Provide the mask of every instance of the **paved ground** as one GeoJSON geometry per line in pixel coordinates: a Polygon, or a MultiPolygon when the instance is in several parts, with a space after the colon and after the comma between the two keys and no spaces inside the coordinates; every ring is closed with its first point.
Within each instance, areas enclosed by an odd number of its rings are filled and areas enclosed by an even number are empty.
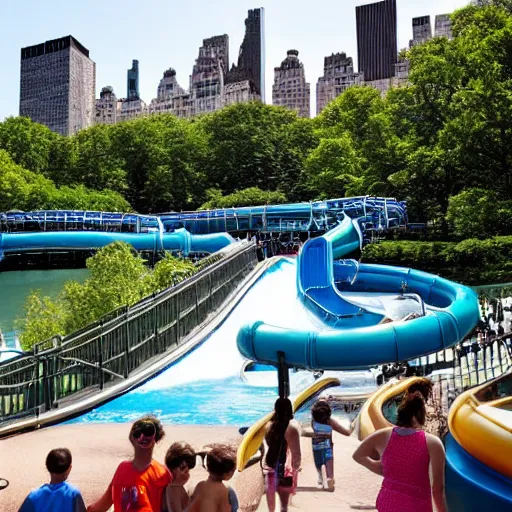
{"type": "MultiPolygon", "coordinates": [[[[66,425],[47,428],[0,441],[0,477],[10,480],[10,487],[0,492],[0,512],[16,512],[27,493],[47,480],[47,475],[44,463],[46,455],[51,448],[68,447],[73,453],[73,469],[69,480],[80,488],[87,504],[99,497],[107,486],[119,462],[130,457],[131,447],[127,439],[129,426],[125,424],[107,424],[103,425],[66,425]]],[[[311,439],[302,438],[303,454],[303,470],[299,478],[298,493],[293,497],[291,510],[318,511],[331,511],[372,510],[381,479],[355,464],[350,457],[358,442],[355,437],[347,438],[339,435],[335,440],[335,465],[336,491],[332,493],[316,490],[316,472],[312,461],[311,439]]],[[[167,448],[173,441],[186,440],[197,448],[212,442],[237,442],[241,439],[235,427],[166,426],[166,436],[155,451],[155,458],[162,462],[167,448]]],[[[267,511],[265,498],[261,499],[263,491],[263,481],[258,464],[235,476],[232,483],[240,497],[241,512],[267,511]]],[[[191,488],[207,474],[202,468],[196,468],[192,473],[191,488]]]]}

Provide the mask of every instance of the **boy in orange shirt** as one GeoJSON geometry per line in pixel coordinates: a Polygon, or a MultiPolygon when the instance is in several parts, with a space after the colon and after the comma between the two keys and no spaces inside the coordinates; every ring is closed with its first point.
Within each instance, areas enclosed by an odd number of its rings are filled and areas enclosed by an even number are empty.
{"type": "Polygon", "coordinates": [[[143,417],[135,422],[130,430],[129,439],[134,449],[134,456],[132,460],[122,462],[118,467],[106,492],[97,502],[87,508],[87,512],[107,512],[113,503],[115,512],[137,511],[142,512],[160,512],[162,508],[162,501],[166,486],[172,482],[172,477],[166,467],[153,459],[153,451],[156,445],[165,435],[162,425],[156,417],[149,415],[143,417]]]}

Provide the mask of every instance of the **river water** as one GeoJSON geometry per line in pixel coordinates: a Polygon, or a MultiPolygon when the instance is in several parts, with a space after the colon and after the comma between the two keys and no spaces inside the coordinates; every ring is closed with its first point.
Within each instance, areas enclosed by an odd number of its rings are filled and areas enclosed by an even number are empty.
{"type": "Polygon", "coordinates": [[[10,332],[15,330],[15,319],[23,315],[25,300],[33,290],[41,290],[43,295],[55,298],[62,289],[66,281],[71,280],[82,282],[87,278],[88,273],[88,269],[63,269],[61,270],[39,270],[17,271],[0,272],[0,330],[5,333],[10,332]]]}

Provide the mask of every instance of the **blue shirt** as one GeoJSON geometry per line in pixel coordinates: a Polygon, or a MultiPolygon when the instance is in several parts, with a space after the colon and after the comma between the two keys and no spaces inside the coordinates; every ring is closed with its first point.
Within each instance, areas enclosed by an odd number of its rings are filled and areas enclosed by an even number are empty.
{"type": "Polygon", "coordinates": [[[323,434],[317,437],[313,436],[312,441],[312,446],[314,451],[319,450],[328,449],[332,448],[331,440],[328,436],[332,436],[332,427],[326,424],[322,424],[312,420],[312,427],[315,434],[323,434]]]}
{"type": "Polygon", "coordinates": [[[63,482],[58,484],[44,484],[39,488],[32,491],[27,497],[18,512],[85,512],[86,510],[83,499],[79,490],[67,482],[63,482]]]}

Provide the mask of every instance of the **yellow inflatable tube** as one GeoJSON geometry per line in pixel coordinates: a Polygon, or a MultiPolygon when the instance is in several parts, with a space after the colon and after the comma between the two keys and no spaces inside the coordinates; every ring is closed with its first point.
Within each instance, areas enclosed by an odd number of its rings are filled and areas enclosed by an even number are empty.
{"type": "Polygon", "coordinates": [[[374,432],[381,429],[393,426],[383,415],[382,410],[385,403],[392,398],[405,392],[408,387],[422,379],[417,377],[412,377],[398,381],[391,380],[375,391],[365,403],[360,412],[357,421],[358,440],[362,441],[374,432]]]}
{"type": "Polygon", "coordinates": [[[451,408],[448,419],[450,432],[456,440],[465,450],[482,463],[507,477],[512,479],[512,396],[484,403],[480,402],[476,397],[479,392],[493,384],[489,382],[483,385],[465,392],[456,399],[451,408]]]}
{"type": "MultiPolygon", "coordinates": [[[[243,471],[252,456],[257,453],[264,439],[266,425],[272,419],[273,413],[269,413],[251,426],[245,434],[238,448],[237,455],[237,467],[238,471],[243,471]]],[[[339,379],[335,378],[324,378],[316,381],[293,400],[293,408],[295,412],[307,402],[311,397],[327,388],[340,385],[339,379]]]]}

